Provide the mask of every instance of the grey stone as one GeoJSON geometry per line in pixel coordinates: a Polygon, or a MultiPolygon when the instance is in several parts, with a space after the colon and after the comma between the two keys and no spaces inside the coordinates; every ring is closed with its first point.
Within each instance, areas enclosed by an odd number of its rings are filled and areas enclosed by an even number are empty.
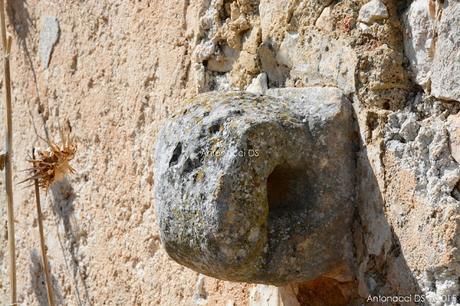
{"type": "Polygon", "coordinates": [[[331,6],[325,7],[321,14],[316,21],[315,26],[319,29],[326,32],[332,32],[334,29],[334,21],[332,13],[332,9],[331,6]]]}
{"type": "Polygon", "coordinates": [[[410,116],[401,126],[400,135],[407,141],[413,141],[417,136],[418,131],[420,127],[420,125],[413,116],[410,116]]]}
{"type": "MultiPolygon", "coordinates": [[[[457,190],[457,185],[460,179],[460,167],[451,154],[455,154],[455,123],[457,114],[451,114],[446,118],[448,111],[439,112],[437,103],[433,103],[432,99],[426,96],[417,101],[417,111],[423,110],[425,115],[418,119],[419,129],[415,141],[401,142],[399,137],[385,127],[385,156],[383,160],[386,175],[390,174],[385,186],[386,193],[385,204],[385,216],[388,223],[392,225],[392,231],[398,238],[404,254],[404,258],[412,272],[421,262],[425,272],[417,276],[422,292],[427,296],[427,300],[442,300],[441,296],[452,296],[454,292],[458,292],[458,256],[447,257],[443,254],[455,254],[459,248],[458,232],[446,237],[446,229],[455,228],[458,216],[459,204],[457,190]],[[426,223],[427,218],[432,221],[426,223]]],[[[410,118],[414,111],[410,109],[400,110],[400,118],[410,118]]]]}
{"type": "Polygon", "coordinates": [[[191,106],[168,122],[158,136],[155,156],[155,189],[156,207],[162,242],[168,254],[177,262],[204,274],[227,280],[281,285],[291,282],[313,279],[341,266],[348,266],[352,257],[351,230],[351,219],[354,212],[354,145],[352,141],[352,111],[350,102],[336,88],[272,89],[269,97],[240,92],[210,93],[199,95],[190,102],[191,106]]]}
{"type": "MultiPolygon", "coordinates": [[[[316,86],[323,86],[325,85],[339,87],[346,95],[354,92],[356,83],[355,78],[355,73],[357,61],[356,54],[348,44],[339,38],[333,39],[316,30],[309,31],[309,39],[305,41],[299,39],[299,33],[286,33],[276,57],[278,63],[282,64],[290,68],[290,80],[302,81],[301,85],[305,87],[316,86]]],[[[292,85],[299,86],[295,81],[292,85]]]]}
{"type": "Polygon", "coordinates": [[[198,279],[195,285],[195,293],[194,298],[196,306],[197,305],[206,305],[208,301],[207,300],[207,295],[208,295],[205,288],[205,276],[201,274],[198,277],[198,279]]]}
{"type": "Polygon", "coordinates": [[[425,90],[429,89],[431,73],[431,68],[434,51],[434,38],[435,32],[433,29],[434,25],[428,11],[428,0],[414,0],[404,14],[403,19],[405,28],[403,32],[404,36],[404,41],[405,53],[411,64],[411,69],[415,82],[422,86],[425,90]]]}
{"type": "Polygon", "coordinates": [[[362,6],[359,12],[358,21],[368,24],[371,24],[377,21],[385,19],[389,17],[388,11],[384,3],[380,0],[371,0],[371,1],[362,6]]]}
{"type": "Polygon", "coordinates": [[[460,101],[460,79],[454,76],[460,75],[460,53],[458,52],[460,39],[460,3],[457,1],[445,1],[443,3],[425,0],[416,0],[410,5],[403,18],[405,27],[404,36],[405,53],[411,64],[411,69],[416,83],[422,86],[425,91],[440,99],[460,101]],[[434,5],[430,11],[431,4],[434,5]]]}
{"type": "Polygon", "coordinates": [[[53,49],[59,38],[60,31],[59,26],[58,19],[53,16],[45,16],[42,22],[42,26],[40,34],[39,52],[43,67],[47,68],[49,64],[51,57],[53,49]]]}
{"type": "Polygon", "coordinates": [[[456,114],[448,117],[448,121],[449,143],[451,154],[454,160],[458,163],[460,163],[460,114],[456,114]]]}
{"type": "Polygon", "coordinates": [[[431,91],[432,95],[438,98],[450,100],[460,101],[460,40],[460,1],[445,1],[445,7],[437,31],[438,35],[436,47],[436,52],[433,60],[431,81],[432,81],[431,91]]]}
{"type": "Polygon", "coordinates": [[[267,81],[267,75],[266,73],[262,73],[257,76],[257,77],[253,79],[251,83],[246,89],[247,92],[255,94],[263,94],[268,90],[267,81]]]}

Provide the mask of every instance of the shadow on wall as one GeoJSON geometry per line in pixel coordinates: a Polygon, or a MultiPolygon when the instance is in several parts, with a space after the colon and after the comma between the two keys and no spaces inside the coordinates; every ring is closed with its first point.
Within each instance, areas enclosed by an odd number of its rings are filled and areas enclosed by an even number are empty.
{"type": "Polygon", "coordinates": [[[27,37],[33,27],[32,19],[30,14],[28,8],[27,0],[14,0],[12,1],[8,1],[7,12],[10,22],[14,25],[14,29],[16,33],[17,38],[19,39],[21,44],[25,43],[27,37]]]}
{"type": "MultiPolygon", "coordinates": [[[[30,266],[29,270],[31,278],[31,285],[37,298],[38,302],[40,306],[48,306],[47,291],[44,275],[43,267],[41,257],[36,250],[33,250],[30,255],[30,266]]],[[[53,286],[54,299],[57,305],[64,305],[64,301],[62,295],[58,282],[55,278],[51,272],[51,278],[53,286]]],[[[50,269],[52,271],[51,266],[50,269]]]]}
{"type": "Polygon", "coordinates": [[[34,26],[27,2],[24,0],[15,0],[11,1],[8,1],[7,12],[10,22],[13,26],[15,33],[14,39],[18,39],[18,44],[20,48],[24,52],[25,62],[29,64],[33,79],[35,94],[35,100],[31,99],[27,99],[30,119],[31,121],[36,135],[40,135],[35,123],[33,111],[37,110],[39,116],[42,122],[42,127],[45,134],[45,138],[49,141],[49,133],[46,125],[47,115],[40,97],[40,92],[38,86],[37,74],[27,42],[27,38],[32,31],[36,33],[37,29],[34,26]]]}
{"type": "MultiPolygon", "coordinates": [[[[378,179],[372,167],[372,157],[368,150],[364,146],[364,142],[360,138],[360,150],[357,161],[357,171],[358,175],[357,190],[358,220],[360,228],[357,232],[361,235],[356,235],[355,241],[358,263],[366,263],[361,270],[360,280],[367,286],[367,292],[361,292],[375,296],[380,294],[389,296],[400,295],[411,295],[420,294],[421,290],[413,273],[408,266],[401,249],[399,240],[385,216],[385,201],[384,196],[379,188],[378,179]]],[[[376,157],[381,153],[379,148],[375,155],[376,157]]],[[[374,144],[375,147],[380,144],[374,144]]]]}
{"type": "MultiPolygon", "coordinates": [[[[297,298],[300,305],[305,306],[312,306],[329,305],[333,306],[362,304],[369,305],[382,305],[374,300],[380,296],[413,296],[417,294],[421,294],[421,290],[413,273],[408,266],[400,247],[399,240],[385,216],[384,206],[385,202],[384,197],[379,187],[378,179],[372,167],[372,155],[365,146],[363,140],[359,138],[359,150],[357,154],[357,178],[356,187],[357,211],[353,230],[356,264],[356,279],[351,282],[345,282],[329,277],[323,277],[303,283],[297,284],[297,298]]],[[[406,305],[416,305],[409,303],[406,305]]]]}
{"type": "Polygon", "coordinates": [[[64,237],[60,231],[59,224],[57,222],[56,230],[58,238],[67,270],[72,279],[75,290],[75,297],[79,305],[91,305],[88,289],[86,282],[86,266],[82,266],[79,262],[78,257],[79,241],[87,233],[79,229],[74,214],[74,202],[76,198],[76,195],[73,188],[67,179],[61,181],[56,183],[51,187],[51,191],[53,199],[53,208],[55,213],[58,217],[64,228],[64,237]]]}

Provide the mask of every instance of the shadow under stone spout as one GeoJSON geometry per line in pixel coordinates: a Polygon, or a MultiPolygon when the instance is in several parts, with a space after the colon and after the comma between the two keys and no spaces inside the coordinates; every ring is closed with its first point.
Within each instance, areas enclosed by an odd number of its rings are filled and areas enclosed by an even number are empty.
{"type": "Polygon", "coordinates": [[[190,101],[191,106],[167,123],[158,136],[155,161],[156,172],[155,197],[162,242],[167,252],[175,261],[201,273],[225,280],[282,285],[287,283],[305,281],[333,273],[350,265],[353,255],[351,224],[354,211],[355,158],[354,154],[352,109],[350,103],[337,88],[272,89],[263,96],[239,92],[218,92],[202,94],[190,101]]]}

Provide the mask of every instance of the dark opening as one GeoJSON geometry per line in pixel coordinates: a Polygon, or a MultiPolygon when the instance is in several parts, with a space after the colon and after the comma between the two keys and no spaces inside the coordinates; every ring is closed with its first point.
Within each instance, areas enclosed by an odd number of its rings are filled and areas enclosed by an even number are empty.
{"type": "Polygon", "coordinates": [[[307,186],[308,187],[305,169],[300,169],[294,168],[286,164],[284,164],[276,167],[267,179],[267,196],[270,214],[283,211],[291,210],[295,210],[299,208],[305,207],[308,194],[307,186]]]}
{"type": "MultiPolygon", "coordinates": [[[[459,303],[460,303],[460,294],[456,296],[456,302],[459,303]]],[[[460,276],[458,279],[458,283],[460,286],[460,276]]]]}
{"type": "Polygon", "coordinates": [[[451,196],[458,201],[460,201],[460,180],[456,185],[451,192],[451,196]]]}
{"type": "Polygon", "coordinates": [[[170,167],[176,165],[178,162],[179,158],[182,153],[182,144],[180,141],[176,146],[174,150],[171,158],[169,162],[169,165],[170,167]]]}
{"type": "Polygon", "coordinates": [[[209,133],[211,134],[215,134],[223,129],[223,127],[221,123],[222,122],[215,122],[215,123],[211,125],[208,129],[209,133]]]}
{"type": "Polygon", "coordinates": [[[298,300],[301,305],[317,306],[328,305],[335,306],[350,305],[353,300],[357,295],[357,284],[354,282],[341,283],[333,279],[321,277],[320,278],[300,284],[299,283],[297,296],[298,300]]]}

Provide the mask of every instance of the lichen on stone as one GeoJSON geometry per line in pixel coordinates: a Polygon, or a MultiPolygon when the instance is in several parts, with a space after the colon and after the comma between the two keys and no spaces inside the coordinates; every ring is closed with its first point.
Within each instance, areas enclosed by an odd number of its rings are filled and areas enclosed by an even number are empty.
{"type": "Polygon", "coordinates": [[[353,186],[354,178],[353,145],[349,135],[352,131],[349,103],[336,89],[311,88],[302,90],[290,89],[272,92],[268,95],[255,95],[238,92],[203,94],[195,98],[186,112],[166,124],[159,136],[156,149],[157,184],[155,190],[161,237],[166,250],[173,259],[204,274],[228,280],[275,284],[311,279],[341,265],[347,265],[351,259],[350,248],[350,224],[353,211],[353,186]],[[333,246],[341,245],[342,252],[327,252],[333,246]]]}

